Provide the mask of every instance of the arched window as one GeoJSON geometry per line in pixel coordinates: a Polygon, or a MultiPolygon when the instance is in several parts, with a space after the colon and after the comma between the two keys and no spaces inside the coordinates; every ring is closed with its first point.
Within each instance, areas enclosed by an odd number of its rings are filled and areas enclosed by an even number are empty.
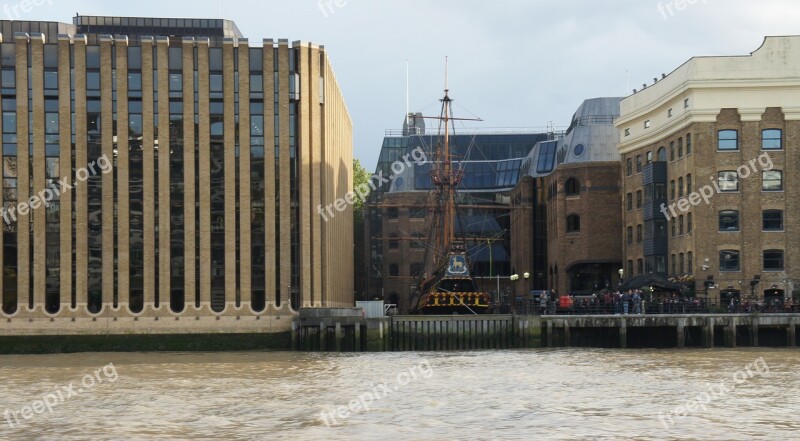
{"type": "Polygon", "coordinates": [[[574,214],[567,217],[567,233],[573,233],[580,232],[581,227],[580,222],[580,216],[574,214]]]}
{"type": "Polygon", "coordinates": [[[657,160],[660,162],[666,162],[667,160],[666,148],[661,146],[658,150],[657,155],[657,160]]]}
{"type": "Polygon", "coordinates": [[[581,190],[579,181],[575,178],[569,178],[565,183],[565,194],[568,196],[572,196],[579,195],[581,190]]]}

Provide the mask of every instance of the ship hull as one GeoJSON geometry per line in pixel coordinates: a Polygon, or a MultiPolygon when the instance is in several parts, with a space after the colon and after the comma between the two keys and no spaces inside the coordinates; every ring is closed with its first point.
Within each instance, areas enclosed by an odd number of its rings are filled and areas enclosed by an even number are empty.
{"type": "Polygon", "coordinates": [[[491,299],[489,295],[485,293],[469,292],[471,293],[432,293],[426,294],[420,297],[417,307],[417,312],[426,315],[442,315],[463,314],[468,315],[488,313],[491,305],[491,299]]]}

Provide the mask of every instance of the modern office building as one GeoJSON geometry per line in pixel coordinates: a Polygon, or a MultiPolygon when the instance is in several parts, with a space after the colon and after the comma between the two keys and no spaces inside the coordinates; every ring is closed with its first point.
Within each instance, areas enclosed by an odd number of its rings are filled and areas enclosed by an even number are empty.
{"type": "MultiPolygon", "coordinates": [[[[400,312],[409,312],[410,299],[425,269],[426,254],[431,246],[429,240],[435,202],[431,191],[433,187],[430,177],[438,135],[425,127],[421,115],[409,115],[402,131],[387,131],[375,172],[394,179],[371,193],[366,209],[367,269],[368,285],[365,289],[371,297],[380,297],[389,303],[398,305],[400,312]],[[425,151],[429,162],[405,168],[397,175],[391,166],[418,149],[425,151]]],[[[457,201],[458,218],[455,227],[456,235],[465,240],[473,266],[472,271],[479,288],[498,297],[497,282],[500,275],[501,292],[506,292],[509,285],[508,277],[513,271],[510,257],[512,248],[510,191],[519,181],[522,161],[539,141],[553,139],[557,134],[544,132],[498,133],[459,130],[449,139],[457,167],[463,168],[464,174],[457,201]]]]}
{"type": "Polygon", "coordinates": [[[317,211],[345,194],[352,187],[352,125],[324,46],[267,39],[252,45],[229,20],[76,16],[73,23],[1,21],[0,65],[4,187],[1,201],[12,220],[3,224],[1,289],[7,329],[28,318],[43,325],[92,332],[91,321],[100,316],[112,318],[106,331],[212,331],[289,328],[289,319],[274,325],[269,319],[305,306],[332,307],[353,305],[352,212],[348,210],[325,222],[317,211]],[[59,192],[37,209],[32,198],[57,187],[59,192]]]}
{"type": "Polygon", "coordinates": [[[517,292],[549,289],[561,294],[585,295],[618,285],[622,262],[620,230],[621,226],[620,169],[617,149],[618,133],[613,123],[619,115],[620,98],[597,98],[584,101],[574,114],[564,137],[538,143],[522,163],[521,173],[524,177],[512,192],[512,205],[524,207],[511,213],[512,265],[522,277],[518,282],[517,292]]]}
{"type": "Polygon", "coordinates": [[[673,72],[623,100],[617,126],[621,133],[620,149],[623,171],[625,258],[627,274],[656,273],[692,283],[699,296],[708,295],[710,301],[726,303],[731,298],[770,300],[789,297],[800,289],[800,185],[800,159],[797,146],[800,138],[800,36],[766,37],[762,46],[750,55],[692,58],[673,72]]]}

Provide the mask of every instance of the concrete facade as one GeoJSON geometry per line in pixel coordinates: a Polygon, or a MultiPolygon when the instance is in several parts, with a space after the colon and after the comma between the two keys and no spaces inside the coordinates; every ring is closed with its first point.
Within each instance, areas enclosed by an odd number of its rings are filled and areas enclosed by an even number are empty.
{"type": "MultiPolygon", "coordinates": [[[[350,208],[324,223],[317,211],[345,195],[352,186],[352,123],[324,47],[308,43],[266,40],[256,46],[240,36],[231,21],[201,20],[221,27],[205,31],[190,27],[192,20],[180,20],[187,36],[164,37],[140,34],[133,19],[114,29],[109,17],[96,17],[95,24],[109,18],[102,35],[82,32],[90,17],[78,17],[74,25],[55,24],[45,33],[2,35],[2,86],[4,191],[1,198],[7,213],[17,210],[4,225],[2,264],[3,332],[8,334],[131,333],[200,333],[290,330],[290,320],[274,321],[303,307],[337,307],[353,305],[352,212],[350,208]],[[24,213],[17,205],[59,182],[76,188],[59,192],[48,204],[24,213]],[[33,128],[29,155],[27,150],[28,127],[33,128]],[[98,171],[104,158],[113,166],[98,171]]],[[[14,29],[39,29],[39,22],[14,22],[14,29]]]]}

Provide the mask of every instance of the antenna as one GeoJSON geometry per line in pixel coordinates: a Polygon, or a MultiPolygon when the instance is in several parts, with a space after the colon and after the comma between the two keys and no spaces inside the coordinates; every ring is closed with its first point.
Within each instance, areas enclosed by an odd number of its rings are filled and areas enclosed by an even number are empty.
{"type": "Polygon", "coordinates": [[[406,60],[406,124],[410,132],[410,105],[409,72],[409,62],[410,61],[406,60]]]}
{"type": "Polygon", "coordinates": [[[449,89],[448,84],[448,58],[446,55],[445,60],[445,89],[446,93],[449,89]]]}

